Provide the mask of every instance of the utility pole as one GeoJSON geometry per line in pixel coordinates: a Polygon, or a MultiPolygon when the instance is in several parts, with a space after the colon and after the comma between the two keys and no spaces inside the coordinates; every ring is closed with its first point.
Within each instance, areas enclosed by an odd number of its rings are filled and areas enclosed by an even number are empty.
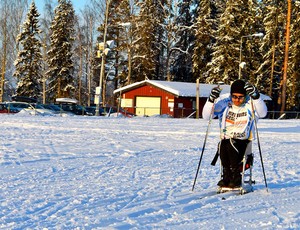
{"type": "Polygon", "coordinates": [[[103,94],[102,90],[103,86],[103,79],[105,71],[105,62],[106,56],[105,52],[106,44],[107,37],[106,39],[107,34],[108,18],[109,11],[109,7],[111,0],[106,0],[106,8],[104,22],[104,30],[103,39],[104,49],[102,53],[102,58],[100,71],[99,84],[99,97],[98,102],[96,106],[96,116],[99,116],[99,110],[102,102],[103,106],[104,106],[102,99],[103,99],[103,94]]]}
{"type": "Polygon", "coordinates": [[[289,50],[290,32],[291,13],[291,0],[287,0],[288,4],[287,14],[286,29],[286,34],[285,53],[283,70],[282,91],[281,108],[280,113],[281,115],[285,111],[286,101],[286,93],[287,73],[288,63],[288,59],[289,53],[288,55],[289,50]]]}

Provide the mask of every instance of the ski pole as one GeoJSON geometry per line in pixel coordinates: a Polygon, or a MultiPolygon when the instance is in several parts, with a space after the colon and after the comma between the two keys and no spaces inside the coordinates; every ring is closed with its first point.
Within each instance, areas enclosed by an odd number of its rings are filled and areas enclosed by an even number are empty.
{"type": "Polygon", "coordinates": [[[206,143],[208,135],[209,129],[213,116],[215,103],[214,103],[212,107],[210,115],[208,124],[205,137],[203,145],[202,150],[199,161],[196,173],[194,180],[193,187],[192,186],[192,190],[193,192],[196,182],[200,167],[203,155],[205,148],[206,143]]]}
{"type": "Polygon", "coordinates": [[[255,118],[255,113],[254,106],[252,98],[250,98],[251,102],[253,116],[254,118],[254,122],[255,128],[257,139],[258,146],[260,157],[262,168],[264,178],[265,186],[268,193],[268,188],[265,172],[264,165],[263,161],[261,148],[260,143],[259,135],[258,133],[257,122],[255,118]]]}

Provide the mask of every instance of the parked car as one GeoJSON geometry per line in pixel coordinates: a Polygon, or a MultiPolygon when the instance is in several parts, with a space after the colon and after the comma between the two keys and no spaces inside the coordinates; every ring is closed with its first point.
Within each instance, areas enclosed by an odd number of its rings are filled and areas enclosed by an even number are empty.
{"type": "Polygon", "coordinates": [[[11,110],[14,110],[19,112],[23,109],[27,109],[31,107],[32,107],[29,103],[25,102],[20,102],[14,101],[12,102],[6,102],[7,108],[11,110]]]}
{"type": "Polygon", "coordinates": [[[35,103],[37,104],[31,104],[32,107],[31,107],[27,109],[31,109],[34,108],[35,110],[36,111],[41,114],[44,115],[53,115],[57,113],[53,110],[46,108],[41,104],[35,103]]]}
{"type": "Polygon", "coordinates": [[[10,107],[6,104],[8,103],[0,103],[0,113],[14,114],[19,112],[19,110],[12,108],[8,108],[10,107]]]}
{"type": "MultiPolygon", "coordinates": [[[[87,106],[89,107],[85,107],[86,111],[93,115],[96,115],[96,106],[87,106]]],[[[99,114],[100,116],[104,116],[105,114],[105,112],[103,108],[101,106],[99,109],[99,114]]]]}
{"type": "Polygon", "coordinates": [[[19,102],[15,101],[13,102],[6,102],[7,107],[9,110],[13,110],[16,111],[21,112],[22,110],[31,114],[32,115],[38,115],[36,114],[45,115],[54,115],[53,111],[49,110],[44,108],[38,104],[32,104],[25,102],[19,102]]]}
{"type": "Polygon", "coordinates": [[[69,112],[62,109],[59,105],[53,104],[39,104],[46,109],[52,110],[55,114],[70,115],[74,115],[74,113],[69,112]]]}
{"type": "Polygon", "coordinates": [[[82,106],[77,103],[79,102],[75,99],[67,98],[57,98],[56,100],[56,104],[62,109],[65,111],[70,112],[76,115],[89,115],[89,116],[93,115],[93,114],[87,111],[86,111],[85,107],[82,106]]]}

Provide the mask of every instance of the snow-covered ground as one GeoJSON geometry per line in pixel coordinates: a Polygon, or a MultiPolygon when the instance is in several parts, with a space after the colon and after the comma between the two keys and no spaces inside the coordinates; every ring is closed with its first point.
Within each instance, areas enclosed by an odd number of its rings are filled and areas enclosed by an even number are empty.
{"type": "Polygon", "coordinates": [[[257,143],[252,146],[255,154],[254,173],[254,192],[243,195],[236,195],[229,193],[214,195],[219,175],[219,167],[209,165],[216,151],[218,136],[217,120],[213,121],[195,189],[191,191],[207,126],[207,120],[154,118],[67,117],[17,115],[1,115],[0,150],[0,229],[300,229],[300,120],[260,120],[258,124],[261,147],[269,191],[266,191],[257,143]]]}

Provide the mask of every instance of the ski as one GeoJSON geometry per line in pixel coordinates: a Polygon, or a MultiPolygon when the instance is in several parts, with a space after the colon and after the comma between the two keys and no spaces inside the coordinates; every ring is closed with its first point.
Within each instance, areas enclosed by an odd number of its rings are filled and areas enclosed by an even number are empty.
{"type": "Polygon", "coordinates": [[[220,187],[217,189],[217,193],[223,193],[231,191],[233,192],[237,192],[241,195],[251,192],[253,192],[253,188],[252,185],[248,184],[246,184],[246,185],[238,187],[233,187],[235,188],[229,187],[220,187]]]}
{"type": "Polygon", "coordinates": [[[218,193],[218,191],[214,191],[203,195],[198,199],[200,200],[204,200],[206,201],[210,199],[217,200],[225,200],[229,197],[234,195],[238,195],[238,194],[230,192],[226,191],[228,192],[218,193]]]}
{"type": "Polygon", "coordinates": [[[219,187],[215,190],[204,193],[203,193],[199,199],[202,200],[202,199],[215,198],[220,198],[220,200],[225,200],[229,197],[233,195],[243,195],[248,193],[253,192],[253,187],[250,185],[248,184],[243,186],[231,188],[232,187],[219,187]]]}

